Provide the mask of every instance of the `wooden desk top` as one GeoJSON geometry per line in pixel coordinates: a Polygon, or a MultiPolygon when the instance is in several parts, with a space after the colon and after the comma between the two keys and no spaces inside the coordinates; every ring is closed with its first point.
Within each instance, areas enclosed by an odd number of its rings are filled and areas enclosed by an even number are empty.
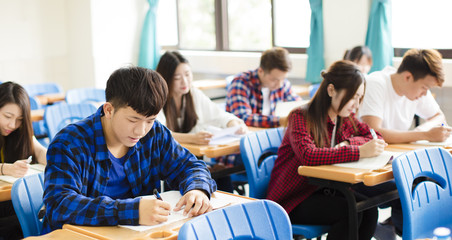
{"type": "MultiPolygon", "coordinates": [[[[69,230],[97,239],[113,240],[118,239],[153,239],[176,240],[180,227],[187,221],[192,218],[189,218],[161,226],[148,230],[140,232],[141,231],[135,231],[127,228],[116,226],[100,226],[96,227],[90,226],[79,226],[67,224],[63,225],[63,229],[69,230]]],[[[223,192],[215,192],[216,197],[221,197],[227,198],[231,200],[231,204],[237,204],[255,200],[250,198],[223,192]]]]}
{"type": "Polygon", "coordinates": [[[12,184],[7,182],[1,181],[0,182],[0,202],[2,201],[6,201],[11,200],[11,192],[12,184]]]}
{"type": "Polygon", "coordinates": [[[35,96],[41,104],[42,105],[46,105],[65,100],[65,93],[50,93],[52,94],[47,94],[35,96]]]}
{"type": "Polygon", "coordinates": [[[218,88],[226,88],[226,80],[224,79],[205,79],[201,80],[195,80],[192,82],[193,86],[201,90],[213,89],[218,88]]]}
{"type": "Polygon", "coordinates": [[[74,231],[67,229],[59,229],[50,233],[40,236],[33,236],[25,238],[27,240],[58,240],[62,239],[71,240],[96,240],[100,238],[94,238],[74,231]]]}
{"type": "MultiPolygon", "coordinates": [[[[310,166],[301,166],[297,169],[299,174],[305,176],[337,181],[351,183],[357,183],[362,182],[368,186],[373,186],[393,179],[392,166],[391,164],[387,164],[384,168],[375,170],[363,169],[341,167],[332,165],[310,166]]],[[[413,150],[413,148],[409,149],[410,144],[400,146],[396,145],[389,145],[386,150],[397,152],[404,152],[408,151],[413,150]]]]}
{"type": "Polygon", "coordinates": [[[31,121],[33,122],[43,120],[44,112],[46,110],[42,109],[39,109],[35,110],[31,110],[31,121]]]}
{"type": "MultiPolygon", "coordinates": [[[[205,156],[209,158],[214,158],[227,155],[239,153],[240,151],[240,141],[235,141],[228,144],[214,145],[202,145],[186,143],[181,143],[182,146],[186,148],[192,153],[196,156],[205,156]]],[[[266,129],[265,128],[249,127],[248,128],[250,132],[254,132],[266,129]]]]}

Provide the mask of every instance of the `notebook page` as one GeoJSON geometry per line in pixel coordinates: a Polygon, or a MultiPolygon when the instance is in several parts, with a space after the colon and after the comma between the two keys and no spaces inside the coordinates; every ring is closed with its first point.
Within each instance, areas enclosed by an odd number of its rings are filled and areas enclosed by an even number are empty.
{"type": "Polygon", "coordinates": [[[398,152],[384,151],[383,153],[378,156],[369,158],[361,158],[357,161],[353,162],[342,163],[332,164],[335,166],[352,168],[367,169],[371,170],[380,169],[384,167],[389,161],[403,153],[404,152],[398,152]]]}

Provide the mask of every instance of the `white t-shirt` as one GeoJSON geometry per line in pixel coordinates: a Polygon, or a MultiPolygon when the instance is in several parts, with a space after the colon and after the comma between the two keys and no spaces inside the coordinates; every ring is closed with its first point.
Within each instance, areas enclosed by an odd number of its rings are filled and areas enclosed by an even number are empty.
{"type": "MultiPolygon", "coordinates": [[[[189,133],[196,133],[200,131],[204,130],[209,126],[213,126],[221,128],[226,128],[228,122],[234,119],[243,122],[243,121],[232,114],[227,112],[219,107],[216,103],[212,102],[202,91],[196,88],[191,88],[190,92],[192,96],[195,108],[196,113],[198,117],[197,123],[192,129],[189,133]]],[[[166,126],[166,118],[162,109],[157,116],[157,120],[166,126]]],[[[183,119],[182,118],[178,119],[179,125],[183,119]]]]}
{"type": "Polygon", "coordinates": [[[380,71],[372,73],[366,77],[366,92],[361,106],[358,112],[360,117],[365,116],[375,116],[382,119],[382,127],[384,128],[405,131],[410,129],[415,114],[422,118],[427,119],[440,112],[440,108],[429,90],[427,95],[413,101],[403,96],[399,96],[395,91],[392,84],[390,76],[396,72],[395,68],[389,66],[380,71]]]}
{"type": "Polygon", "coordinates": [[[263,101],[262,110],[262,115],[268,116],[271,115],[271,110],[270,93],[270,89],[268,88],[263,88],[261,89],[263,101]]]}

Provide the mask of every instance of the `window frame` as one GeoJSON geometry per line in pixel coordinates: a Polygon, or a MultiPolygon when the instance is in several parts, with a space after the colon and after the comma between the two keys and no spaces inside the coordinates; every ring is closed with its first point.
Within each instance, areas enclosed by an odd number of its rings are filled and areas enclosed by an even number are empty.
{"type": "MultiPolygon", "coordinates": [[[[229,37],[228,14],[228,0],[214,0],[215,16],[215,38],[216,46],[214,50],[196,49],[186,49],[180,47],[181,38],[180,29],[179,0],[176,0],[177,31],[178,34],[177,45],[166,45],[162,47],[165,49],[175,49],[201,51],[214,51],[237,52],[263,52],[256,50],[231,50],[229,47],[229,37]]],[[[307,48],[302,48],[279,46],[275,46],[275,21],[273,20],[275,16],[274,0],[270,0],[272,8],[271,12],[272,24],[272,32],[271,39],[273,47],[282,47],[286,49],[291,53],[301,53],[303,54],[307,52],[307,48]]]]}

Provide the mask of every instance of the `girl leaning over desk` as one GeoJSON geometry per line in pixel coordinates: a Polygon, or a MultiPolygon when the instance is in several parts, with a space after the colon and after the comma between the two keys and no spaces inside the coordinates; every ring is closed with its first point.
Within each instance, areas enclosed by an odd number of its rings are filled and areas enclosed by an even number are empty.
{"type": "MultiPolygon", "coordinates": [[[[355,118],[355,113],[365,92],[365,80],[357,65],[349,61],[342,60],[334,63],[327,72],[322,73],[323,80],[316,94],[308,104],[292,111],[288,119],[288,124],[284,138],[278,152],[278,157],[272,172],[267,194],[267,198],[277,202],[283,206],[289,214],[292,224],[303,224],[330,225],[331,229],[328,233],[328,240],[339,239],[349,239],[348,232],[348,209],[346,200],[341,194],[330,189],[322,188],[309,184],[306,177],[298,175],[297,168],[301,165],[314,166],[356,161],[361,157],[371,157],[376,156],[383,152],[386,144],[380,137],[373,140],[369,127],[355,118]]],[[[378,212],[376,207],[360,212],[358,217],[359,239],[371,239],[374,233],[378,217],[378,212]]],[[[360,200],[359,195],[356,200],[360,200]]]]}
{"type": "MultiPolygon", "coordinates": [[[[1,175],[7,175],[19,178],[24,176],[28,169],[27,158],[32,155],[32,162],[38,162],[42,164],[46,164],[46,150],[33,136],[32,125],[30,115],[30,104],[28,95],[24,88],[18,84],[11,82],[0,83],[0,153],[1,162],[0,171],[1,175]]],[[[11,201],[4,201],[0,203],[0,239],[18,239],[21,235],[21,229],[13,208],[11,201]]]]}
{"type": "MultiPolygon", "coordinates": [[[[205,131],[205,127],[212,126],[222,128],[232,127],[237,125],[241,126],[236,134],[243,134],[248,131],[247,127],[242,120],[220,108],[217,104],[213,102],[199,89],[192,87],[193,75],[188,60],[176,51],[167,51],[161,57],[156,70],[165,80],[168,86],[169,92],[167,101],[164,106],[162,111],[157,115],[157,119],[172,131],[173,137],[180,143],[208,144],[212,136],[211,132],[205,131]]],[[[232,184],[229,176],[224,178],[216,179],[219,190],[233,192],[232,184]]],[[[232,160],[230,163],[226,162],[220,163],[223,165],[234,165],[232,160]]],[[[227,157],[220,159],[235,159],[235,156],[227,157]]]]}

